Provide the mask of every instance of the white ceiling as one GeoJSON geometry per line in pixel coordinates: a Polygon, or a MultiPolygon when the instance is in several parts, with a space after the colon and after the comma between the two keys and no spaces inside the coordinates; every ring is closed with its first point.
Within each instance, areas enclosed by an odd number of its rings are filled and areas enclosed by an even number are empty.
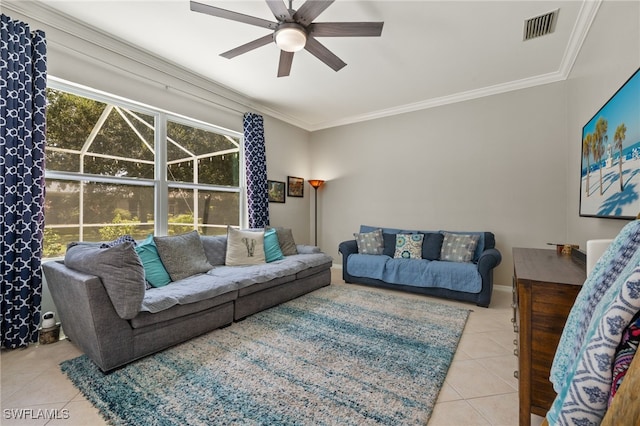
{"type": "MultiPolygon", "coordinates": [[[[308,130],[315,130],[555,81],[566,78],[599,5],[598,1],[521,0],[499,1],[372,1],[338,0],[319,16],[314,22],[385,21],[382,37],[321,38],[322,43],[348,64],[337,73],[304,50],[295,54],[290,77],[276,78],[279,52],[274,43],[229,60],[218,56],[223,52],[268,34],[270,30],[190,11],[189,0],[85,1],[41,0],[45,4],[76,20],[107,33],[246,96],[252,103],[276,112],[279,118],[308,130]],[[557,24],[553,34],[527,41],[522,41],[524,20],[554,10],[560,9],[557,24]]],[[[199,0],[203,3],[270,20],[275,19],[264,0],[238,1],[199,0]]],[[[296,10],[305,0],[294,0],[293,6],[296,10]]]]}

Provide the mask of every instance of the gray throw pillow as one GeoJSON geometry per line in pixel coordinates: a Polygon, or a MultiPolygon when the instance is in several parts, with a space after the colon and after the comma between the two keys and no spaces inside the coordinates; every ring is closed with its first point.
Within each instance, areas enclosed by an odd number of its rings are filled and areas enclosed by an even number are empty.
{"type": "Polygon", "coordinates": [[[68,248],[64,262],[67,267],[81,272],[99,277],[102,282],[118,316],[124,319],[132,319],[139,313],[145,293],[145,276],[142,263],[131,241],[108,248],[100,248],[94,245],[79,244],[68,248]]]}
{"type": "Polygon", "coordinates": [[[225,265],[225,260],[227,243],[227,239],[226,235],[220,235],[218,236],[201,236],[201,241],[207,258],[210,264],[214,266],[219,265],[225,265]]]}
{"type": "MultiPolygon", "coordinates": [[[[287,228],[276,227],[276,232],[279,244],[282,252],[284,256],[294,255],[298,254],[297,246],[294,240],[291,229],[287,228]]],[[[267,227],[268,230],[271,227],[267,227]]]]}
{"type": "Polygon", "coordinates": [[[444,238],[441,252],[440,259],[445,261],[462,262],[472,262],[477,244],[479,239],[479,235],[465,234],[457,234],[446,232],[444,232],[444,238]]]}
{"type": "Polygon", "coordinates": [[[160,257],[172,280],[175,281],[194,275],[207,272],[214,267],[208,261],[198,232],[194,230],[188,233],[175,236],[170,236],[154,237],[154,241],[157,247],[160,257]]]}
{"type": "Polygon", "coordinates": [[[363,233],[355,233],[353,234],[356,240],[359,254],[378,255],[383,254],[384,243],[383,238],[383,234],[381,228],[371,232],[363,233]]]}

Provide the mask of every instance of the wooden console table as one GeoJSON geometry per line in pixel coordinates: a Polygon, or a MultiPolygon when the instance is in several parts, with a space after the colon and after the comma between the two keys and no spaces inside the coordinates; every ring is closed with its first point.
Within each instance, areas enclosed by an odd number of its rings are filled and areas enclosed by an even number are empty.
{"type": "Polygon", "coordinates": [[[569,313],[577,295],[586,278],[585,265],[568,255],[557,254],[556,250],[513,248],[514,269],[513,288],[513,316],[514,332],[518,333],[518,338],[513,342],[518,346],[514,352],[519,359],[519,370],[514,373],[519,381],[519,426],[529,426],[531,422],[531,413],[545,417],[556,395],[549,380],[551,366],[562,331],[569,313]]]}

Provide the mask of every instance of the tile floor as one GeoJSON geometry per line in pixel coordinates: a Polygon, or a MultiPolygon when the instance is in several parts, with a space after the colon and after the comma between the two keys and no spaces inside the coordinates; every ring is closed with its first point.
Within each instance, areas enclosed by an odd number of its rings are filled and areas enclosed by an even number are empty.
{"type": "MultiPolygon", "coordinates": [[[[450,425],[455,426],[488,425],[518,426],[518,403],[517,382],[512,373],[517,367],[516,358],[513,354],[515,336],[511,324],[511,289],[499,288],[494,291],[491,308],[480,308],[470,304],[446,301],[439,299],[434,300],[467,308],[472,310],[457,351],[428,426],[450,425]]],[[[78,356],[82,353],[70,342],[65,340],[49,345],[34,345],[24,350],[2,351],[0,358],[1,385],[0,390],[0,425],[66,425],[91,426],[105,424],[97,411],[61,373],[58,364],[64,360],[78,356]],[[22,419],[15,418],[20,413],[19,409],[28,409],[22,412],[22,419]]],[[[342,284],[340,269],[334,269],[332,283],[342,284]]],[[[532,424],[536,426],[541,424],[543,418],[533,415],[532,424]]],[[[415,295],[411,297],[426,297],[415,295]]]]}

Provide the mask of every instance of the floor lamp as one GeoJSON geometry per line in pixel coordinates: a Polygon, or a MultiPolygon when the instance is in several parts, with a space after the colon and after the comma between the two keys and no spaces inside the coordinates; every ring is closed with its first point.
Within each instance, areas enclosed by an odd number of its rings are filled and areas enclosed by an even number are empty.
{"type": "Polygon", "coordinates": [[[314,188],[315,192],[315,236],[314,245],[318,246],[317,245],[317,226],[318,222],[317,217],[317,204],[318,206],[317,200],[318,188],[326,181],[322,180],[308,180],[309,184],[314,188]]]}

